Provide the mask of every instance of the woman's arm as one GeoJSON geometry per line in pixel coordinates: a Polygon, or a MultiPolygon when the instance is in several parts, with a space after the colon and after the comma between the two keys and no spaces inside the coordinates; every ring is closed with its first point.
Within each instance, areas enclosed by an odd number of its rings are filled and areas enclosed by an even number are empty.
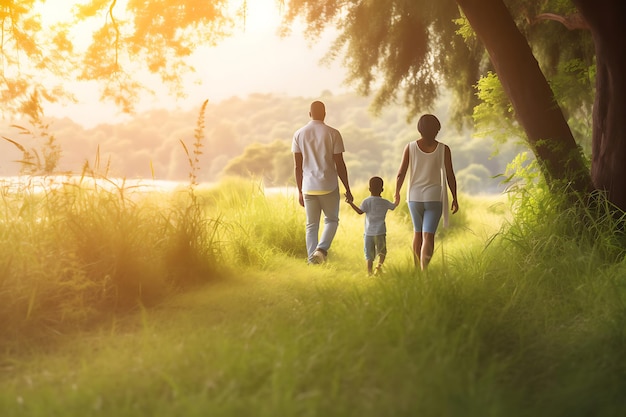
{"type": "Polygon", "coordinates": [[[397,173],[395,195],[394,203],[397,207],[400,201],[400,192],[405,179],[406,174],[408,169],[409,161],[409,145],[407,144],[404,149],[401,163],[397,173]]]}
{"type": "Polygon", "coordinates": [[[452,194],[453,199],[451,205],[452,213],[456,213],[459,209],[458,205],[457,196],[457,184],[456,179],[453,168],[450,148],[446,144],[445,148],[444,161],[445,168],[448,185],[452,194]]]}

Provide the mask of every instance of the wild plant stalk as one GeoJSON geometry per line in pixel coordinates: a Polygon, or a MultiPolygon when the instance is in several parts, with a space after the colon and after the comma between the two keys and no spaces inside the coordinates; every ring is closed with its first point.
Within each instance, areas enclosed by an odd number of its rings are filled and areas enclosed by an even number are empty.
{"type": "Polygon", "coordinates": [[[49,133],[49,125],[44,122],[44,115],[37,90],[30,97],[28,101],[23,104],[22,108],[22,112],[27,115],[32,129],[17,125],[11,126],[17,129],[19,134],[28,136],[37,143],[42,142],[39,146],[28,147],[17,141],[3,136],[2,138],[17,147],[23,154],[22,160],[18,161],[21,166],[20,173],[27,175],[52,175],[57,169],[62,153],[61,148],[53,134],[49,133]]]}
{"type": "Polygon", "coordinates": [[[222,222],[207,217],[195,194],[203,134],[203,125],[201,117],[196,131],[188,195],[181,199],[178,194],[154,196],[143,192],[139,186],[128,186],[125,179],[120,182],[108,177],[108,165],[101,174],[99,150],[93,168],[86,162],[78,182],[68,180],[62,184],[25,182],[15,189],[2,188],[3,220],[0,224],[0,272],[4,280],[0,290],[0,322],[8,323],[4,330],[8,338],[0,343],[12,340],[18,345],[33,338],[47,337],[66,328],[80,327],[92,321],[138,305],[148,305],[185,286],[216,279],[222,272],[220,265],[221,249],[217,234],[222,222]]]}
{"type": "Polygon", "coordinates": [[[200,204],[197,197],[198,176],[201,169],[200,162],[205,134],[205,116],[208,100],[205,100],[201,107],[194,132],[193,149],[191,153],[183,140],[180,141],[188,160],[190,170],[188,191],[189,201],[177,208],[176,215],[167,219],[174,236],[172,250],[168,256],[169,262],[180,267],[176,271],[177,278],[181,283],[198,282],[197,277],[202,276],[216,268],[220,255],[217,244],[218,229],[223,225],[221,221],[208,218],[200,204]]]}
{"type": "MultiPolygon", "coordinates": [[[[258,235],[241,243],[269,257],[263,264],[233,265],[233,279],[185,294],[136,317],[136,331],[114,329],[72,340],[52,355],[39,357],[30,364],[17,362],[0,381],[0,406],[10,415],[46,415],[52,413],[81,417],[90,408],[102,415],[164,415],[285,416],[308,415],[372,417],[386,415],[545,417],[584,414],[603,416],[620,415],[626,405],[623,342],[626,336],[624,311],[626,264],[621,260],[609,261],[600,249],[612,232],[601,223],[594,229],[605,230],[592,241],[566,235],[557,240],[553,235],[580,214],[572,212],[559,219],[546,216],[536,234],[518,234],[531,228],[517,222],[535,222],[528,216],[516,218],[487,244],[476,238],[478,218],[492,219],[493,213],[480,213],[489,204],[465,200],[470,222],[444,238],[450,262],[433,261],[427,274],[397,260],[397,249],[390,245],[390,267],[382,277],[370,278],[354,272],[361,264],[362,218],[344,211],[332,262],[325,266],[306,266],[298,258],[272,248],[258,235]]],[[[276,226],[256,185],[228,183],[201,198],[214,198],[211,211],[224,204],[224,216],[236,206],[251,225],[276,226]]],[[[401,216],[389,217],[389,242],[409,241],[412,231],[401,216]]],[[[553,207],[542,192],[530,198],[537,207],[553,207]]],[[[301,213],[301,208],[280,202],[283,212],[301,213]]],[[[233,228],[221,232],[241,237],[233,228]]],[[[242,223],[249,232],[255,228],[242,223]]]]}
{"type": "Polygon", "coordinates": [[[187,156],[190,169],[189,175],[190,187],[190,193],[193,201],[195,202],[194,190],[198,184],[198,174],[201,168],[200,163],[200,157],[202,153],[203,142],[205,138],[204,132],[205,128],[205,118],[206,108],[208,104],[208,100],[205,100],[202,105],[200,110],[194,131],[193,151],[190,153],[188,148],[183,140],[179,140],[187,156]]]}

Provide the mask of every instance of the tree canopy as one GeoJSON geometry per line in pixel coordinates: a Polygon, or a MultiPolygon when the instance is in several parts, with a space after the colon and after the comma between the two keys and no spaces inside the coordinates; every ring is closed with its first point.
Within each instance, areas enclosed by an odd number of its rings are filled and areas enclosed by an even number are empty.
{"type": "MultiPolygon", "coordinates": [[[[485,86],[479,80],[491,72],[496,74],[504,93],[491,102],[500,115],[491,120],[510,120],[520,127],[549,184],[568,187],[574,191],[586,193],[594,189],[606,194],[611,202],[622,210],[626,210],[626,189],[621,180],[626,173],[626,167],[619,162],[626,156],[626,124],[621,116],[626,110],[626,47],[622,40],[626,32],[618,17],[626,14],[626,3],[613,1],[565,0],[445,0],[437,2],[419,1],[351,1],[293,0],[289,2],[288,22],[301,15],[306,19],[310,33],[314,35],[330,24],[342,30],[330,56],[344,56],[352,78],[359,81],[363,93],[375,86],[376,108],[398,98],[397,94],[404,93],[405,102],[413,114],[425,111],[437,95],[430,78],[421,76],[422,69],[439,77],[441,83],[453,88],[458,98],[456,109],[461,116],[469,114],[469,107],[476,107],[470,86],[485,86]],[[580,150],[583,140],[575,141],[574,133],[588,135],[589,129],[579,123],[581,119],[589,119],[591,98],[593,97],[591,174],[580,150]],[[452,33],[461,34],[467,42],[462,44],[452,33]]],[[[491,83],[491,92],[499,93],[491,83]]]]}
{"type": "MultiPolygon", "coordinates": [[[[356,83],[362,93],[375,95],[375,108],[378,109],[401,96],[412,117],[430,107],[445,87],[453,90],[457,98],[455,109],[459,118],[468,117],[479,102],[473,88],[483,76],[494,70],[485,50],[454,0],[404,2],[395,0],[357,1],[291,0],[285,18],[285,32],[296,18],[303,17],[307,23],[307,31],[312,36],[319,35],[326,27],[337,27],[341,32],[328,56],[329,59],[341,58],[349,69],[350,80],[356,83]]],[[[563,96],[563,100],[571,100],[569,108],[575,109],[581,99],[589,100],[590,79],[581,79],[581,70],[593,65],[594,52],[590,34],[585,31],[573,31],[554,20],[564,19],[576,11],[570,1],[534,1],[510,0],[506,3],[520,28],[527,37],[547,76],[569,76],[567,81],[576,86],[582,83],[588,88],[573,89],[563,96]],[[573,73],[562,70],[573,61],[579,63],[580,71],[573,73]]],[[[484,14],[493,16],[486,8],[484,14]]]]}
{"type": "MultiPolygon", "coordinates": [[[[131,111],[140,92],[148,87],[140,80],[147,74],[156,74],[176,94],[181,94],[181,75],[192,69],[186,60],[200,46],[212,45],[228,34],[236,18],[238,9],[230,9],[228,0],[103,0],[67,1],[61,6],[45,0],[9,0],[0,2],[0,28],[2,32],[0,55],[1,63],[0,96],[5,104],[3,111],[20,112],[36,90],[43,101],[53,102],[71,98],[63,82],[78,80],[97,81],[101,87],[102,100],[113,100],[123,111],[131,111]],[[43,14],[45,7],[50,8],[50,15],[43,14]]],[[[241,6],[245,11],[246,0],[241,6]]]]}
{"type": "MultiPolygon", "coordinates": [[[[314,38],[330,26],[340,33],[326,58],[342,60],[348,70],[348,80],[363,94],[373,94],[375,111],[401,98],[410,118],[431,108],[445,87],[455,92],[454,113],[459,124],[471,123],[470,114],[480,122],[507,122],[522,132],[538,159],[547,180],[571,184],[578,192],[587,190],[589,172],[579,148],[592,149],[592,179],[594,188],[607,192],[611,201],[626,209],[626,188],[619,185],[626,170],[620,162],[625,156],[626,125],[619,116],[626,108],[625,55],[621,21],[615,17],[626,14],[626,6],[623,2],[580,0],[442,0],[435,2],[424,0],[281,0],[285,13],[283,30],[286,34],[297,19],[305,19],[308,35],[314,38]],[[592,145],[588,147],[590,109],[592,98],[596,104],[593,111],[592,145]],[[483,81],[495,73],[505,94],[500,94],[497,86],[483,81]],[[482,88],[477,96],[475,87],[482,88]]],[[[201,45],[210,45],[226,36],[238,13],[245,23],[247,0],[235,3],[224,0],[105,0],[77,1],[68,19],[46,26],[36,5],[46,1],[16,0],[0,2],[2,26],[2,95],[6,110],[19,111],[36,90],[43,100],[55,101],[66,94],[61,85],[51,85],[45,75],[72,77],[100,82],[104,99],[112,99],[124,110],[132,110],[133,100],[142,88],[141,78],[146,72],[156,74],[177,93],[181,74],[190,67],[186,59],[201,45]],[[86,46],[79,49],[75,29],[86,23],[96,28],[86,46]]]]}

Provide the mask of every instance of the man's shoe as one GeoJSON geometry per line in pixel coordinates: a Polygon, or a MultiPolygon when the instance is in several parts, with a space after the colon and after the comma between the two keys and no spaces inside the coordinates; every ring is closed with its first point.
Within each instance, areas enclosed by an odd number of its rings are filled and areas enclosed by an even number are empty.
{"type": "Polygon", "coordinates": [[[326,260],[326,255],[323,251],[318,249],[313,254],[311,259],[311,263],[317,264],[321,264],[325,262],[326,260]]]}

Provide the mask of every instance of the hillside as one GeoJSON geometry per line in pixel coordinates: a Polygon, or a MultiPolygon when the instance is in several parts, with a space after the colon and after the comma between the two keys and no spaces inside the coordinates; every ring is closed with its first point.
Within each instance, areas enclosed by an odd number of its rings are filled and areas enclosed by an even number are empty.
{"type": "MultiPolygon", "coordinates": [[[[225,174],[263,177],[269,185],[284,185],[292,182],[290,142],[294,131],[308,121],[308,107],[313,98],[266,94],[256,94],[243,98],[235,97],[216,103],[209,103],[204,114],[204,138],[198,178],[199,182],[215,182],[225,174]]],[[[130,178],[152,178],[186,182],[189,172],[188,161],[181,140],[190,147],[193,142],[202,103],[198,103],[198,109],[191,111],[154,110],[139,114],[131,121],[118,124],[104,124],[88,129],[69,119],[47,119],[47,134],[54,138],[63,150],[58,170],[77,172],[87,163],[93,168],[108,169],[108,175],[130,178]]],[[[417,137],[414,121],[406,121],[406,111],[400,105],[388,107],[381,115],[370,114],[369,99],[351,94],[337,95],[327,92],[320,97],[327,105],[327,123],[342,131],[346,146],[345,158],[352,181],[365,181],[374,174],[388,179],[394,178],[404,145],[417,137]]],[[[504,173],[507,164],[520,149],[512,144],[501,145],[497,155],[493,155],[496,148],[491,138],[474,138],[470,131],[459,132],[448,121],[447,104],[444,100],[433,112],[444,123],[439,139],[451,146],[455,168],[461,189],[470,193],[494,192],[502,188],[493,176],[504,173]]],[[[17,121],[0,126],[0,134],[32,149],[40,150],[44,141],[41,134],[29,135],[12,126],[17,125],[34,130],[26,121],[17,121]]],[[[0,144],[0,176],[11,176],[19,173],[22,154],[13,144],[3,140],[0,144]]]]}

